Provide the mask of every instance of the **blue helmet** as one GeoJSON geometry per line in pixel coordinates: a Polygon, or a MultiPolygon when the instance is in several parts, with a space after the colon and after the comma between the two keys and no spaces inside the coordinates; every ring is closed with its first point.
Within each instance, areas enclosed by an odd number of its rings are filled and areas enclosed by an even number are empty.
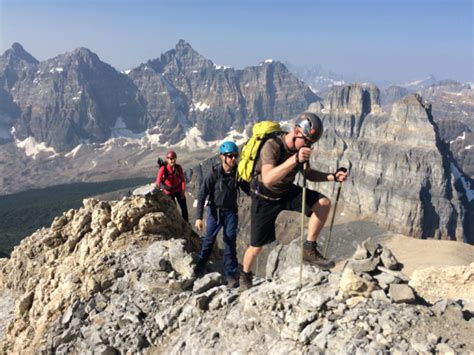
{"type": "Polygon", "coordinates": [[[224,141],[226,142],[222,143],[219,149],[219,153],[222,154],[234,153],[238,153],[238,149],[237,145],[233,142],[229,141],[224,141]]]}

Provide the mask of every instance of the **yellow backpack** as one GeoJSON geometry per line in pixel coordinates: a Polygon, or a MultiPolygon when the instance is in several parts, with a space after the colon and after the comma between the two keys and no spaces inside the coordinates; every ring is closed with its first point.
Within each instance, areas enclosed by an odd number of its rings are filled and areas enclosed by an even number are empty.
{"type": "Polygon", "coordinates": [[[237,181],[242,190],[248,194],[250,190],[249,184],[253,177],[256,163],[259,156],[260,150],[266,140],[273,138],[283,132],[283,131],[279,123],[272,121],[262,121],[257,123],[253,126],[251,138],[244,144],[240,157],[237,169],[237,181]]]}

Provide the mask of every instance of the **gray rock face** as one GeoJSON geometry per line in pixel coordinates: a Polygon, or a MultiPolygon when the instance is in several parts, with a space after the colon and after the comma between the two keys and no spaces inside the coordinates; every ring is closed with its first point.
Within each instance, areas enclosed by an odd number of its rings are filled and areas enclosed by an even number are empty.
{"type": "Polygon", "coordinates": [[[441,139],[447,144],[459,166],[471,179],[474,175],[474,159],[470,151],[471,147],[474,143],[474,137],[472,132],[474,131],[474,89],[468,84],[464,84],[450,80],[437,81],[432,78],[434,80],[429,80],[417,87],[413,86],[408,87],[392,86],[381,91],[381,99],[384,110],[390,111],[390,106],[405,96],[411,93],[417,93],[421,95],[423,99],[431,103],[432,108],[431,111],[434,121],[438,126],[441,139]]]}
{"type": "Polygon", "coordinates": [[[319,99],[306,85],[294,76],[279,62],[263,63],[259,66],[238,70],[216,67],[212,62],[193,50],[189,44],[181,40],[174,49],[132,70],[127,77],[99,59],[97,55],[85,48],[79,48],[73,51],[39,63],[17,43],[0,57],[0,133],[0,139],[4,142],[11,138],[7,132],[14,126],[16,139],[32,137],[38,142],[43,142],[59,151],[69,149],[84,141],[102,142],[109,138],[126,132],[137,133],[150,129],[154,133],[160,133],[162,142],[175,143],[183,138],[187,129],[195,126],[201,131],[205,140],[214,140],[222,138],[232,129],[243,131],[248,123],[265,119],[281,120],[297,115],[311,103],[319,99]]]}
{"type": "Polygon", "coordinates": [[[146,126],[146,110],[144,103],[130,79],[99,59],[97,55],[84,48],[78,48],[72,52],[61,55],[32,66],[22,79],[17,81],[9,91],[21,111],[20,117],[15,124],[16,136],[20,140],[30,136],[34,137],[37,142],[44,142],[58,150],[62,150],[74,147],[82,141],[102,141],[114,135],[114,130],[126,128],[134,132],[142,132],[146,126]]]}
{"type": "Polygon", "coordinates": [[[14,43],[11,48],[4,53],[0,58],[0,144],[5,143],[11,140],[10,130],[13,125],[20,116],[21,112],[11,92],[15,84],[26,76],[29,71],[33,70],[39,62],[27,52],[24,49],[20,44],[14,43]]]}
{"type": "Polygon", "coordinates": [[[203,139],[212,140],[224,137],[229,130],[235,129],[241,131],[251,122],[267,119],[279,120],[294,116],[304,110],[311,103],[319,99],[305,84],[297,79],[280,62],[265,62],[258,66],[237,70],[230,68],[216,67],[212,62],[193,50],[189,44],[181,40],[174,49],[165,53],[159,58],[152,60],[132,70],[129,74],[146,100],[152,119],[164,134],[163,141],[168,139],[173,143],[183,138],[186,126],[196,126],[203,134],[203,139]]]}
{"type": "MultiPolygon", "coordinates": [[[[350,177],[343,187],[343,198],[346,207],[364,215],[371,216],[392,230],[409,235],[458,240],[473,243],[474,227],[472,222],[473,206],[452,168],[456,163],[446,144],[441,140],[438,127],[433,119],[430,105],[426,104],[419,95],[411,95],[394,104],[390,114],[382,112],[378,103],[376,90],[357,86],[344,89],[338,89],[318,112],[322,115],[326,129],[325,135],[319,144],[315,147],[314,164],[320,171],[336,171],[337,166],[345,166],[350,168],[350,177]]],[[[331,184],[319,184],[317,188],[330,197],[336,187],[331,184]]],[[[470,181],[469,177],[463,176],[464,181],[470,181]]]]}
{"type": "Polygon", "coordinates": [[[470,147],[474,146],[474,89],[468,85],[459,83],[454,81],[441,81],[436,84],[431,86],[420,92],[423,97],[432,103],[432,113],[434,120],[440,128],[441,137],[449,146],[461,170],[466,174],[472,178],[474,177],[474,156],[470,147]]]}

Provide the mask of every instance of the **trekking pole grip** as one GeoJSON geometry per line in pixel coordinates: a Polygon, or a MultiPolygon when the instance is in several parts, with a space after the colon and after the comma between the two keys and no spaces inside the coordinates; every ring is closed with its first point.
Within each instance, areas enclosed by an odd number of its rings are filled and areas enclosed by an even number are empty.
{"type": "Polygon", "coordinates": [[[341,168],[338,168],[334,174],[333,174],[335,182],[340,182],[338,183],[342,184],[342,181],[338,181],[337,178],[337,174],[338,172],[342,172],[347,173],[347,168],[343,167],[339,167],[341,168]]]}

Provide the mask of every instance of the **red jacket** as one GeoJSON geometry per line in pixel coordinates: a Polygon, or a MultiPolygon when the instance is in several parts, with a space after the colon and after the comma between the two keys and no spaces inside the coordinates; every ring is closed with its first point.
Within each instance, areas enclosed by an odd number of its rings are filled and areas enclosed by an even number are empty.
{"type": "Polygon", "coordinates": [[[160,167],[158,171],[156,182],[157,187],[161,187],[164,193],[168,195],[178,192],[184,193],[186,184],[182,167],[180,165],[176,164],[172,166],[169,164],[160,167]],[[165,169],[168,171],[165,174],[165,169]]]}

